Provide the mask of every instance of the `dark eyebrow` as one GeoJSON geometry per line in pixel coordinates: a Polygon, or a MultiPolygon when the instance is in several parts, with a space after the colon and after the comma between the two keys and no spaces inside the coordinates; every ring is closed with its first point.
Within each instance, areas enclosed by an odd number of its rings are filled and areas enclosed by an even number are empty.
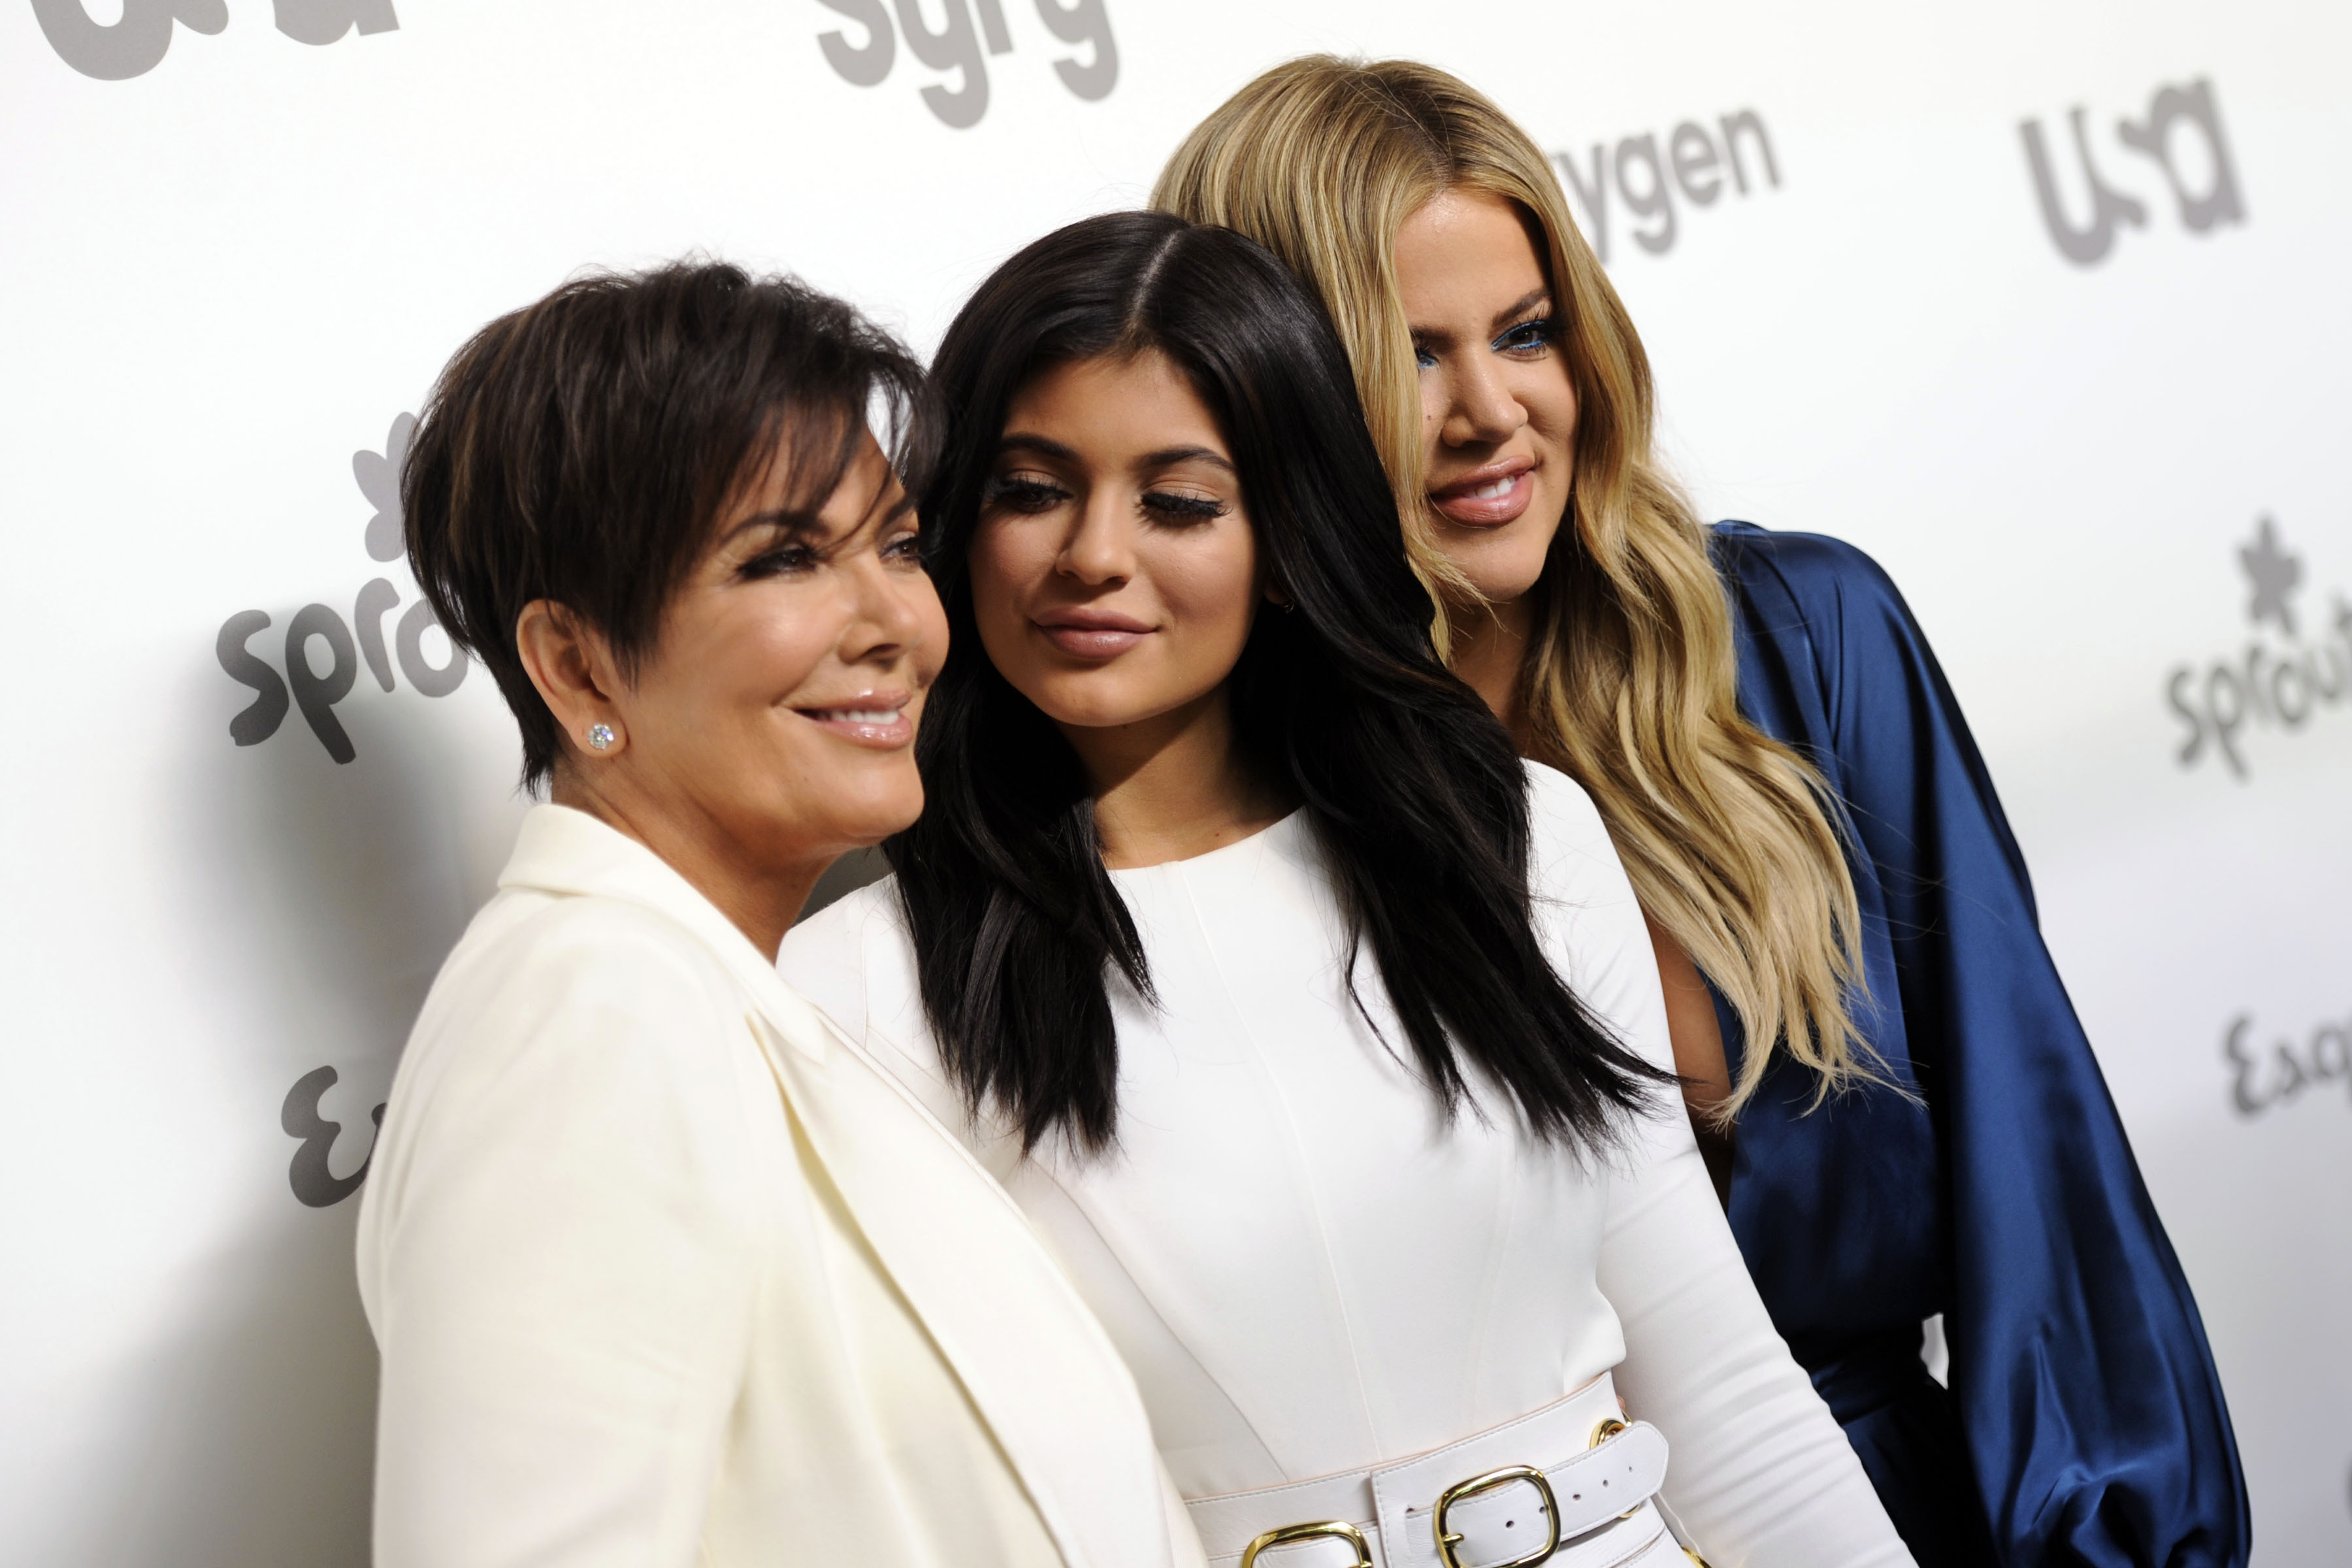
{"type": "MultiPolygon", "coordinates": [[[[1185,445],[1154,450],[1138,458],[1138,468],[1157,468],[1191,460],[1206,461],[1232,474],[1236,473],[1231,461],[1215,450],[1196,445],[1185,445]]],[[[1036,434],[1025,432],[1010,432],[1000,439],[999,452],[1025,451],[1063,462],[1076,463],[1082,460],[1079,453],[1066,445],[1036,434]]]]}
{"type": "Polygon", "coordinates": [[[999,452],[1029,451],[1040,456],[1067,462],[1077,461],[1078,455],[1074,449],[1039,435],[1023,432],[1008,432],[1000,439],[999,452]]]}
{"type": "Polygon", "coordinates": [[[1195,445],[1189,445],[1158,450],[1145,455],[1139,461],[1139,467],[1158,468],[1185,461],[1203,461],[1221,468],[1229,474],[1236,474],[1233,463],[1221,454],[1212,449],[1195,445]]]}
{"type": "Polygon", "coordinates": [[[819,517],[810,512],[787,510],[775,510],[757,513],[742,519],[726,531],[721,542],[730,542],[751,530],[767,529],[793,536],[822,535],[829,531],[819,517]]]}

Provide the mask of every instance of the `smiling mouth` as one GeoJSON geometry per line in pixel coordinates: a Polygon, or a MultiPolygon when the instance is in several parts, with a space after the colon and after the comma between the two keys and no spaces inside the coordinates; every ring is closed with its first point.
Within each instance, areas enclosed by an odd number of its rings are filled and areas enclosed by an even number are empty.
{"type": "Polygon", "coordinates": [[[1532,500],[1535,466],[1521,458],[1467,476],[1461,481],[1431,492],[1431,500],[1440,513],[1455,523],[1471,527],[1498,527],[1518,520],[1532,500]]]}
{"type": "Polygon", "coordinates": [[[857,744],[886,750],[900,748],[911,742],[916,726],[906,711],[911,698],[878,699],[868,697],[850,705],[830,708],[797,708],[792,710],[836,736],[857,744]]]}

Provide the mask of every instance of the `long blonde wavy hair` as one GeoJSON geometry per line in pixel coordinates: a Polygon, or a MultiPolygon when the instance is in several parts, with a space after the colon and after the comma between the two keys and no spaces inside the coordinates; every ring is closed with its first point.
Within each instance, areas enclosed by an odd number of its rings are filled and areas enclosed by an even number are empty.
{"type": "Polygon", "coordinates": [[[1845,1000],[1857,977],[1858,901],[1820,773],[1738,713],[1730,607],[1693,508],[1654,455],[1654,394],[1648,359],[1622,301],[1573,221],[1550,163],[1526,133],[1488,100],[1444,71],[1412,61],[1361,62],[1316,55],[1266,71],[1208,117],[1174,153],[1151,195],[1154,206],[1253,237],[1318,289],[1350,353],[1360,399],[1396,494],[1413,567],[1432,594],[1441,647],[1451,622],[1485,606],[1434,542],[1416,358],[1394,271],[1395,241],[1406,218],[1441,193],[1466,189],[1503,197],[1534,217],[1548,239],[1547,268],[1578,406],[1571,518],[1537,587],[1539,630],[1521,678],[1533,755],[1576,778],[1597,802],[1644,910],[1680,943],[1738,1014],[1749,1046],[1720,1118],[1727,1121],[1754,1096],[1775,1043],[1818,1074],[1818,1094],[1877,1073],[1845,1000]]]}

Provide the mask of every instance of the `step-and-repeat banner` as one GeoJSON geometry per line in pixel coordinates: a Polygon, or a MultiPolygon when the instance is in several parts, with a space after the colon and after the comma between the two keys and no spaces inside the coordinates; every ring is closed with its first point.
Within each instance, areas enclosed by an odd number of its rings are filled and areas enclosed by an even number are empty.
{"type": "Polygon", "coordinates": [[[1312,49],[1429,58],[1486,88],[1540,139],[1654,354],[1673,456],[1708,513],[1844,536],[1887,564],[1937,641],[2036,872],[2045,925],[2205,1311],[2252,1479],[2262,1563],[2352,1562],[2352,13],[2311,3],[1591,4],[1585,0],[0,0],[0,1563],[44,1568],[320,1568],[365,1561],[374,1367],[350,1257],[375,1116],[425,987],[501,863],[519,814],[514,735],[490,681],[453,655],[400,559],[396,471],[424,391],[464,336],[580,268],[700,253],[796,271],[930,346],[967,289],[1017,245],[1074,216],[1138,203],[1182,132],[1261,68],[1312,49]]]}

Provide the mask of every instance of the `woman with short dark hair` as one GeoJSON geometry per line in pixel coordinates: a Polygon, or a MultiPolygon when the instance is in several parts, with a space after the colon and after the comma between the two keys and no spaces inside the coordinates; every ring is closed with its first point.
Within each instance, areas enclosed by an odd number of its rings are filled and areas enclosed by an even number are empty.
{"type": "Polygon", "coordinates": [[[1181,1519],[1172,1533],[1143,1412],[1118,1357],[1011,1204],[934,1121],[777,979],[775,946],[828,863],[913,821],[922,802],[911,742],[947,637],[903,484],[924,468],[921,373],[902,349],[845,306],[790,281],[710,264],[583,279],[486,328],[448,364],[417,431],[402,484],[411,563],[445,628],[492,670],[522,732],[525,782],[551,797],[526,816],[512,859],[435,983],[396,1076],[360,1220],[361,1294],[383,1356],[373,1531],[377,1568],[775,1563],[1174,1564],[1198,1561],[1181,1519]]]}
{"type": "Polygon", "coordinates": [[[1523,762],[1478,695],[1445,670],[1340,344],[1313,295],[1267,252],[1234,232],[1135,212],[1077,223],[1026,248],[990,277],[948,331],[933,372],[951,421],[943,471],[924,500],[928,550],[954,636],[919,744],[929,806],[887,846],[896,878],[852,894],[792,932],[779,960],[785,976],[957,1126],[1033,1217],[1127,1357],[1211,1563],[1304,1568],[1679,1563],[1660,1488],[1701,1547],[1733,1563],[1832,1568],[1909,1562],[1841,1432],[1764,1317],[1683,1117],[1661,1113],[1674,1080],[1657,972],[1630,886],[1590,799],[1561,773],[1523,762]]]}

